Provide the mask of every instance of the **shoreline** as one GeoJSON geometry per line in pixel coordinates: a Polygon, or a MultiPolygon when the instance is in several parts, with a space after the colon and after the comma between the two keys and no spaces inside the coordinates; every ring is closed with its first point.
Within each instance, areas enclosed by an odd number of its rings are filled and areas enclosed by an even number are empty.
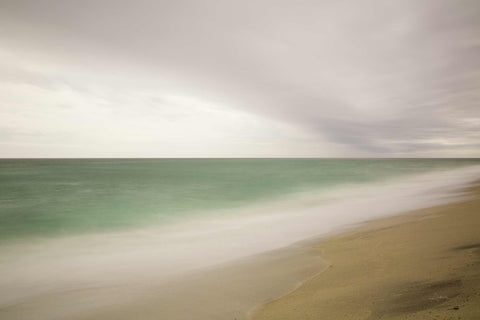
{"type": "MultiPolygon", "coordinates": [[[[399,215],[372,220],[316,241],[316,246],[321,252],[321,257],[329,263],[328,267],[305,281],[296,289],[257,306],[249,312],[248,319],[257,320],[280,319],[385,319],[433,319],[437,316],[472,316],[480,317],[480,272],[469,270],[461,272],[461,263],[452,270],[457,271],[456,277],[440,276],[449,266],[444,263],[426,259],[415,261],[418,256],[410,257],[411,261],[403,264],[405,269],[399,274],[395,268],[380,269],[374,274],[369,274],[369,269],[379,269],[376,264],[389,264],[383,260],[393,261],[410,258],[403,251],[409,252],[408,240],[403,242],[403,249],[391,241],[400,241],[413,235],[410,245],[416,245],[429,239],[431,246],[423,249],[423,255],[433,254],[427,251],[441,245],[453,247],[452,250],[465,251],[469,259],[468,266],[480,268],[480,235],[476,236],[475,231],[480,229],[480,186],[479,181],[471,186],[463,189],[471,197],[467,199],[417,210],[409,211],[399,215]],[[457,219],[456,228],[438,244],[431,240],[442,236],[442,230],[449,229],[448,223],[455,223],[455,214],[461,214],[463,219],[457,219]],[[420,269],[425,268],[432,268],[433,263],[438,274],[432,273],[422,279],[420,269]],[[476,287],[471,284],[468,290],[462,290],[468,281],[475,282],[476,287]],[[375,258],[368,250],[378,253],[383,258],[375,258]],[[470,229],[469,236],[465,236],[464,225],[470,229]],[[403,286],[398,287],[399,277],[404,280],[403,286]],[[390,239],[390,247],[381,243],[390,239]],[[348,281],[342,281],[341,277],[350,277],[348,281]],[[424,295],[432,295],[423,302],[424,295]],[[356,269],[363,269],[364,274],[360,274],[356,269]],[[375,283],[379,286],[374,289],[370,286],[375,283]],[[437,224],[435,231],[428,230],[437,224]],[[465,301],[461,302],[458,297],[463,297],[465,301]],[[368,247],[378,240],[378,244],[368,247]],[[368,300],[362,295],[371,296],[368,300]],[[411,232],[416,228],[419,233],[411,232]],[[350,250],[348,254],[341,250],[350,250]],[[403,297],[404,301],[399,301],[399,297],[403,297]]],[[[460,260],[458,257],[444,257],[440,259],[460,260]]]]}
{"type": "MultiPolygon", "coordinates": [[[[169,280],[161,279],[157,275],[150,279],[127,281],[114,286],[100,283],[94,286],[72,288],[67,291],[53,292],[26,300],[17,304],[3,306],[0,310],[0,318],[9,319],[28,318],[33,312],[43,318],[70,319],[129,319],[133,318],[154,319],[159,316],[169,319],[191,319],[193,313],[196,319],[257,319],[266,308],[281,303],[330,271],[332,263],[337,263],[330,257],[331,251],[323,248],[336,239],[384,229],[393,228],[410,223],[431,219],[434,211],[446,207],[455,207],[478,199],[479,191],[468,200],[459,200],[459,192],[476,189],[469,187],[455,190],[455,200],[449,203],[393,215],[358,223],[354,223],[331,230],[329,233],[299,241],[289,246],[201,269],[169,280]],[[90,301],[94,307],[85,306],[83,301],[90,301]]],[[[278,315],[274,317],[261,319],[283,319],[278,315]]],[[[284,319],[297,319],[286,316],[284,319]]]]}

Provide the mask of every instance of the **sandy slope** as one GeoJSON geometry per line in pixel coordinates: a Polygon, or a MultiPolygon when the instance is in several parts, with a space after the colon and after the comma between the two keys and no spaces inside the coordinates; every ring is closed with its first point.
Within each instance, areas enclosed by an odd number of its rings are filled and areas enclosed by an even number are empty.
{"type": "Polygon", "coordinates": [[[417,211],[402,216],[375,221],[353,232],[336,236],[320,246],[323,250],[323,255],[331,264],[327,270],[306,283],[297,290],[262,307],[254,313],[254,319],[448,319],[480,319],[480,187],[474,187],[472,191],[474,199],[461,202],[417,211]]]}

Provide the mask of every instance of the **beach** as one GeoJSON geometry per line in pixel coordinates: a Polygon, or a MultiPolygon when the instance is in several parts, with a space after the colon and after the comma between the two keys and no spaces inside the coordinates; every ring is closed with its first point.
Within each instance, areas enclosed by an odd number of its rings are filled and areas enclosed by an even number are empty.
{"type": "Polygon", "coordinates": [[[405,1],[268,1],[36,0],[0,0],[0,301],[0,320],[205,320],[480,319],[480,58],[480,1],[445,0],[405,1]]]}
{"type": "Polygon", "coordinates": [[[242,160],[138,161],[122,160],[40,161],[4,162],[4,214],[3,219],[13,232],[3,234],[0,250],[0,319],[7,319],[158,319],[178,320],[247,319],[395,319],[421,312],[434,315],[475,313],[478,263],[479,189],[472,189],[479,177],[477,161],[437,160],[347,160],[242,160]],[[303,192],[286,193],[278,181],[283,181],[303,192]],[[201,203],[218,205],[214,210],[192,210],[201,203]],[[260,192],[276,195],[260,201],[254,197],[260,192]],[[234,189],[227,191],[236,197],[228,202],[224,188],[230,184],[234,189]],[[183,212],[177,205],[187,206],[185,202],[191,202],[189,210],[183,212]],[[316,187],[303,184],[309,179],[316,187]]]}
{"type": "Polygon", "coordinates": [[[480,319],[480,186],[469,189],[472,199],[415,211],[399,216],[373,221],[353,231],[338,235],[318,245],[322,257],[328,261],[328,268],[289,294],[267,303],[253,311],[251,318],[257,320],[278,319],[480,319]]]}
{"type": "Polygon", "coordinates": [[[480,319],[480,0],[369,1],[268,1],[36,0],[0,0],[0,291],[0,320],[334,320],[351,319],[414,320],[480,319]]]}

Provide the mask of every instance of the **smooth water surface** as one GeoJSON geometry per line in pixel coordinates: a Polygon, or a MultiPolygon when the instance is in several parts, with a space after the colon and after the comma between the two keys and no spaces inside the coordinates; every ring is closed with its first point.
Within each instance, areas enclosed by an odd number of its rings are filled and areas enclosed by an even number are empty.
{"type": "Polygon", "coordinates": [[[272,201],[300,193],[312,191],[326,191],[344,186],[358,185],[416,174],[480,164],[479,160],[467,159],[268,159],[30,159],[2,159],[0,163],[0,239],[36,236],[54,236],[110,230],[119,230],[166,223],[201,216],[217,209],[237,208],[264,201],[272,201]]]}

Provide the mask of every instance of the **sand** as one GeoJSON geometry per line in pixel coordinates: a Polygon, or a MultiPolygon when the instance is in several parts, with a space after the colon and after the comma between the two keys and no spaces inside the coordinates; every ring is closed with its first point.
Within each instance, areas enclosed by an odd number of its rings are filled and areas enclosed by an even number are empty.
{"type": "Polygon", "coordinates": [[[305,283],[298,289],[253,311],[252,318],[256,320],[271,319],[433,319],[480,319],[480,186],[470,189],[474,198],[460,202],[416,211],[400,216],[380,220],[369,223],[354,231],[338,235],[319,245],[322,252],[322,257],[329,261],[329,266],[326,270],[305,283]]]}

